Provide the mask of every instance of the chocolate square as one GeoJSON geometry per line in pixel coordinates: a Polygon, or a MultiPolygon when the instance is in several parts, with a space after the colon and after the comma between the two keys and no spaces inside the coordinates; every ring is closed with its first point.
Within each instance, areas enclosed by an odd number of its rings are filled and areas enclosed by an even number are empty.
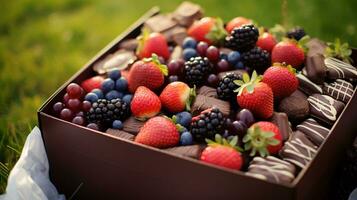
{"type": "Polygon", "coordinates": [[[354,88],[352,84],[346,81],[341,79],[338,79],[334,82],[329,84],[325,83],[323,89],[323,93],[328,95],[332,97],[345,103],[346,103],[352,98],[354,90],[354,88]]]}
{"type": "Polygon", "coordinates": [[[152,32],[159,32],[161,33],[167,30],[172,28],[177,25],[177,22],[173,19],[171,15],[167,15],[159,14],[160,15],[156,15],[150,18],[145,22],[145,26],[152,32]]]}
{"type": "Polygon", "coordinates": [[[357,78],[357,69],[353,66],[348,63],[342,61],[338,59],[330,57],[324,59],[324,61],[327,68],[327,77],[331,79],[338,79],[336,78],[345,79],[349,79],[356,80],[357,78]]]}
{"type": "Polygon", "coordinates": [[[310,111],[309,106],[309,104],[307,100],[307,96],[305,94],[298,90],[297,89],[294,93],[287,97],[281,100],[278,107],[278,111],[283,112],[287,114],[290,121],[295,122],[299,122],[303,120],[308,116],[310,111]]]}
{"type": "Polygon", "coordinates": [[[319,54],[311,56],[307,56],[306,61],[306,73],[307,77],[315,83],[320,84],[322,84],[324,81],[327,71],[327,69],[324,63],[324,56],[319,54]]]}
{"type": "Polygon", "coordinates": [[[299,73],[295,76],[298,78],[299,82],[299,89],[305,93],[305,94],[309,95],[316,94],[314,93],[322,94],[323,91],[321,87],[313,82],[304,75],[300,73],[299,73]]]}
{"type": "Polygon", "coordinates": [[[198,5],[190,2],[184,1],[186,2],[181,3],[174,12],[173,14],[173,18],[182,26],[189,27],[195,20],[200,19],[203,15],[201,7],[198,5]]]}
{"type": "Polygon", "coordinates": [[[191,109],[191,113],[192,111],[193,115],[197,115],[201,113],[203,111],[207,109],[211,108],[215,106],[216,107],[226,116],[228,116],[230,112],[230,103],[227,101],[225,101],[211,97],[209,97],[201,95],[197,95],[193,103],[191,109]]]}
{"type": "Polygon", "coordinates": [[[331,131],[327,128],[318,123],[317,121],[311,118],[309,118],[302,123],[298,125],[297,126],[296,128],[307,136],[315,145],[320,146],[323,142],[330,132],[331,131]]]}
{"type": "Polygon", "coordinates": [[[197,159],[200,157],[201,153],[205,147],[205,145],[190,145],[186,146],[181,146],[164,149],[162,150],[174,153],[182,156],[189,157],[197,159]]]}

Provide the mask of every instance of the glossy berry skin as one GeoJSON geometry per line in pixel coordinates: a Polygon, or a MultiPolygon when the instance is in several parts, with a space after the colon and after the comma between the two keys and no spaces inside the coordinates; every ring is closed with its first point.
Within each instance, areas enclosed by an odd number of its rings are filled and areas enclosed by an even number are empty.
{"type": "Polygon", "coordinates": [[[234,66],[235,69],[244,69],[245,68],[243,62],[239,61],[240,62],[237,62],[234,66]]]}
{"type": "Polygon", "coordinates": [[[117,80],[116,79],[115,85],[115,89],[120,92],[124,92],[127,91],[128,87],[128,83],[126,79],[122,77],[123,78],[121,78],[117,80]]]}
{"type": "Polygon", "coordinates": [[[101,89],[94,89],[90,92],[93,93],[95,93],[99,99],[105,98],[104,97],[104,95],[101,89]]]}
{"type": "Polygon", "coordinates": [[[83,125],[81,126],[85,125],[85,121],[83,117],[81,116],[77,116],[73,118],[72,123],[79,125],[83,125]]]}
{"type": "Polygon", "coordinates": [[[260,82],[255,85],[253,93],[249,93],[245,87],[242,93],[242,94],[237,96],[237,101],[240,107],[243,108],[249,109],[254,115],[255,116],[259,118],[266,119],[272,116],[273,112],[273,92],[271,88],[265,83],[260,82]]]}
{"type": "Polygon", "coordinates": [[[227,60],[228,58],[228,62],[232,65],[235,65],[240,59],[240,53],[237,51],[231,51],[228,55],[227,60]]]}
{"type": "Polygon", "coordinates": [[[134,95],[129,94],[127,94],[123,96],[122,100],[128,104],[129,106],[132,100],[133,96],[134,95]]]}
{"type": "Polygon", "coordinates": [[[241,121],[248,127],[250,127],[255,121],[255,119],[252,112],[247,109],[243,109],[239,111],[236,116],[236,120],[241,121]]]}
{"type": "Polygon", "coordinates": [[[197,55],[197,51],[195,49],[191,48],[187,48],[183,50],[183,57],[186,61],[193,57],[196,57],[197,55]]]}
{"type": "Polygon", "coordinates": [[[167,41],[164,35],[160,33],[154,32],[150,33],[143,33],[139,40],[140,45],[138,46],[141,47],[137,49],[137,54],[140,59],[145,58],[150,58],[152,55],[154,53],[161,57],[162,57],[166,60],[169,59],[170,55],[169,49],[167,43],[167,41]]]}
{"type": "Polygon", "coordinates": [[[220,53],[218,48],[214,46],[209,46],[206,51],[206,57],[212,62],[216,62],[218,61],[220,57],[220,53]]]}
{"type": "Polygon", "coordinates": [[[199,56],[204,57],[206,56],[206,52],[208,48],[208,44],[205,42],[202,41],[198,43],[196,49],[199,56]]]}
{"type": "Polygon", "coordinates": [[[81,90],[83,89],[77,84],[75,83],[71,83],[67,86],[66,91],[70,98],[81,98],[82,92],[81,90]]]}
{"type": "Polygon", "coordinates": [[[298,47],[296,43],[291,41],[282,41],[275,45],[272,51],[271,60],[272,58],[272,63],[281,63],[285,62],[287,65],[291,65],[296,68],[299,68],[303,63],[305,59],[305,57],[304,52],[302,48],[298,47]]]}
{"type": "Polygon", "coordinates": [[[71,110],[76,112],[77,111],[81,110],[82,102],[78,99],[69,99],[67,103],[67,107],[71,110]]]}
{"type": "Polygon", "coordinates": [[[115,90],[111,90],[113,91],[109,91],[105,96],[106,99],[109,100],[115,99],[117,98],[121,98],[123,97],[123,93],[119,92],[115,90]]]}
{"type": "Polygon", "coordinates": [[[218,72],[222,72],[229,71],[231,69],[229,63],[226,61],[228,60],[222,59],[217,63],[216,68],[216,69],[218,72]]]}
{"type": "Polygon", "coordinates": [[[186,111],[182,111],[184,112],[177,113],[176,116],[176,123],[181,125],[187,128],[190,126],[192,120],[192,116],[191,113],[190,113],[186,111]]]}
{"type": "Polygon", "coordinates": [[[176,146],[179,142],[180,136],[175,124],[165,117],[159,116],[150,119],[145,123],[138,134],[135,138],[135,142],[148,145],[153,147],[162,148],[167,148],[176,146]]]}
{"type": "Polygon", "coordinates": [[[262,49],[268,51],[270,53],[274,47],[277,43],[277,42],[274,36],[271,34],[267,32],[264,32],[263,34],[259,36],[257,41],[256,45],[262,49]]]}
{"type": "Polygon", "coordinates": [[[61,111],[65,106],[62,102],[58,102],[54,104],[53,107],[54,112],[59,114],[61,111]]]}
{"type": "Polygon", "coordinates": [[[118,69],[113,69],[115,70],[110,70],[112,71],[108,72],[108,77],[112,79],[112,80],[116,80],[120,78],[121,76],[121,71],[118,69]]]}
{"type": "Polygon", "coordinates": [[[73,113],[70,109],[66,108],[64,108],[60,113],[60,118],[67,121],[71,121],[73,117],[73,113]]]}
{"type": "Polygon", "coordinates": [[[182,70],[182,66],[183,67],[178,61],[174,60],[173,60],[169,62],[167,66],[168,68],[169,75],[177,75],[181,74],[182,70]]]}
{"type": "Polygon", "coordinates": [[[237,28],[243,25],[247,24],[251,24],[252,22],[251,20],[243,17],[237,17],[233,19],[227,23],[226,29],[228,33],[232,33],[230,32],[235,28],[237,28]]]}
{"type": "Polygon", "coordinates": [[[187,84],[183,82],[177,81],[178,82],[173,82],[169,84],[164,88],[159,97],[162,105],[164,109],[172,113],[176,113],[185,110],[186,107],[189,102],[190,96],[190,88],[187,84]]]}
{"type": "Polygon", "coordinates": [[[89,123],[86,127],[94,130],[99,130],[99,128],[97,124],[93,123],[89,123]]]}
{"type": "Polygon", "coordinates": [[[123,125],[122,121],[118,120],[114,120],[112,124],[112,128],[115,129],[122,130],[123,129],[123,125]]]}
{"type": "Polygon", "coordinates": [[[101,88],[104,93],[106,93],[114,89],[115,85],[115,81],[109,78],[105,79],[102,83],[101,88]]]}
{"type": "Polygon", "coordinates": [[[203,41],[209,44],[211,44],[215,41],[210,40],[207,36],[216,25],[216,19],[211,17],[206,17],[202,18],[191,25],[187,31],[188,35],[192,37],[196,40],[199,41],[203,41]]]}
{"type": "Polygon", "coordinates": [[[99,98],[98,97],[95,93],[89,92],[91,93],[86,94],[85,99],[87,101],[92,102],[90,103],[96,102],[99,98]]]}
{"type": "Polygon", "coordinates": [[[88,112],[90,110],[91,106],[91,102],[87,101],[83,101],[82,104],[82,110],[86,112],[88,112]]]}
{"type": "Polygon", "coordinates": [[[217,87],[218,83],[219,83],[219,79],[217,75],[215,74],[210,74],[207,79],[207,82],[209,86],[213,87],[217,87]]]}
{"type": "Polygon", "coordinates": [[[231,147],[220,145],[216,145],[218,146],[210,146],[204,149],[204,150],[201,155],[200,160],[204,162],[227,168],[236,170],[240,170],[242,166],[243,161],[240,153],[231,147]]]}
{"type": "Polygon", "coordinates": [[[101,76],[94,76],[94,77],[87,79],[81,83],[82,88],[87,92],[91,92],[92,90],[100,88],[102,83],[104,80],[105,79],[101,76]]]}
{"type": "Polygon", "coordinates": [[[231,129],[232,133],[234,133],[236,135],[242,136],[245,135],[248,127],[243,121],[236,121],[238,120],[234,121],[233,120],[231,129]]]}
{"type": "Polygon", "coordinates": [[[262,82],[263,82],[267,84],[272,88],[274,96],[274,98],[279,99],[289,96],[295,91],[296,91],[299,85],[299,82],[294,73],[290,71],[287,67],[281,66],[272,66],[267,69],[264,73],[262,82]]]}
{"type": "Polygon", "coordinates": [[[182,133],[180,137],[180,144],[184,146],[188,145],[192,145],[193,143],[193,138],[191,133],[187,131],[186,131],[182,133]]]}
{"type": "Polygon", "coordinates": [[[197,42],[194,38],[190,37],[186,37],[183,42],[182,46],[185,50],[187,48],[191,48],[195,49],[196,48],[197,42]]]}
{"type": "Polygon", "coordinates": [[[132,113],[135,117],[140,119],[143,120],[150,118],[156,115],[160,112],[161,108],[161,102],[158,96],[153,92],[147,88],[143,86],[140,86],[136,91],[131,102],[131,109],[132,113]]]}
{"type": "Polygon", "coordinates": [[[67,104],[67,103],[70,98],[67,92],[63,97],[63,103],[66,104],[67,104]]]}

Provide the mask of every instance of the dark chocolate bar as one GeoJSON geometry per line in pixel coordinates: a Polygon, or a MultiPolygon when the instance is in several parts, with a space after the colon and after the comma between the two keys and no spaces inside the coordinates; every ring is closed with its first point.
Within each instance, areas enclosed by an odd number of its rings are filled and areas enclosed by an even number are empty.
{"type": "Polygon", "coordinates": [[[203,13],[201,8],[199,5],[188,2],[184,1],[186,2],[181,3],[178,7],[174,12],[173,14],[173,18],[182,26],[188,27],[191,26],[194,21],[200,19],[203,15],[203,13]]]}
{"type": "Polygon", "coordinates": [[[129,140],[133,141],[135,137],[134,135],[122,130],[112,129],[108,128],[110,129],[107,129],[106,133],[107,133],[116,137],[129,140]]]}
{"type": "Polygon", "coordinates": [[[248,172],[246,172],[247,175],[255,177],[259,179],[265,180],[277,183],[290,183],[295,177],[295,173],[296,169],[294,165],[290,164],[290,163],[280,159],[272,156],[269,156],[265,158],[259,157],[255,157],[248,167],[248,172]]]}
{"type": "Polygon", "coordinates": [[[181,146],[164,149],[162,150],[174,153],[179,155],[193,158],[198,159],[200,157],[201,153],[205,147],[204,145],[190,145],[186,146],[181,146]]]}
{"type": "Polygon", "coordinates": [[[137,135],[140,130],[140,129],[144,124],[145,122],[137,120],[135,117],[132,116],[130,117],[126,120],[124,121],[123,126],[123,130],[132,134],[137,135]]]}
{"type": "Polygon", "coordinates": [[[123,50],[133,51],[133,53],[136,49],[138,45],[138,40],[136,39],[126,39],[119,43],[118,48],[119,49],[125,49],[123,50]]]}
{"type": "Polygon", "coordinates": [[[288,97],[285,98],[281,100],[279,106],[278,105],[278,110],[287,114],[290,121],[294,122],[298,122],[303,120],[304,119],[308,116],[310,111],[309,106],[306,95],[297,89],[295,92],[288,97]]]}
{"type": "Polygon", "coordinates": [[[282,112],[274,112],[272,117],[271,117],[270,121],[278,126],[283,139],[283,141],[287,141],[292,133],[292,131],[290,123],[289,123],[287,114],[282,112]]]}
{"type": "Polygon", "coordinates": [[[324,59],[324,61],[327,68],[327,77],[331,79],[339,79],[337,78],[344,79],[349,79],[356,80],[357,78],[357,69],[353,66],[348,63],[342,61],[338,59],[330,57],[324,59]]]}
{"type": "Polygon", "coordinates": [[[314,93],[322,94],[323,91],[321,87],[313,82],[304,75],[300,73],[297,73],[296,76],[298,78],[299,82],[299,89],[305,93],[305,94],[309,95],[316,94],[314,93]]]}
{"type": "Polygon", "coordinates": [[[177,25],[177,23],[170,14],[164,15],[165,14],[160,14],[152,17],[147,20],[146,21],[144,25],[152,32],[158,32],[162,33],[167,30],[172,28],[177,25]]]}
{"type": "Polygon", "coordinates": [[[297,126],[296,128],[307,136],[315,145],[320,146],[328,135],[330,131],[329,129],[321,125],[315,120],[311,118],[309,118],[302,123],[298,125],[297,126]]]}
{"type": "Polygon", "coordinates": [[[324,56],[319,54],[318,54],[311,56],[307,56],[306,61],[306,75],[309,79],[315,83],[320,84],[321,84],[324,82],[327,71],[327,69],[324,63],[324,56]]]}
{"type": "Polygon", "coordinates": [[[329,84],[325,83],[323,89],[323,93],[328,95],[332,97],[345,103],[347,103],[352,97],[354,90],[354,88],[352,84],[346,81],[341,79],[338,79],[334,82],[329,84]]]}
{"type": "Polygon", "coordinates": [[[203,86],[199,88],[197,92],[198,95],[201,95],[209,97],[217,98],[217,93],[215,88],[210,87],[206,86],[203,86]]]}
{"type": "Polygon", "coordinates": [[[201,113],[203,111],[207,109],[211,108],[215,106],[216,107],[226,116],[228,116],[230,112],[230,103],[227,101],[220,100],[212,97],[209,97],[201,95],[197,95],[195,99],[191,108],[193,115],[197,115],[201,113]]]}
{"type": "Polygon", "coordinates": [[[314,145],[304,134],[299,131],[297,131],[293,133],[291,138],[286,142],[280,152],[280,154],[283,159],[284,160],[289,162],[301,168],[304,168],[313,158],[317,152],[317,146],[314,145]]]}
{"type": "Polygon", "coordinates": [[[325,49],[327,46],[324,42],[316,38],[311,38],[306,44],[306,45],[308,48],[307,56],[322,55],[324,55],[325,51],[325,49]]]}
{"type": "Polygon", "coordinates": [[[345,105],[345,104],[332,98],[332,97],[326,95],[314,94],[310,96],[307,99],[310,105],[311,115],[316,118],[328,124],[332,125],[336,120],[339,115],[342,111],[345,105]]]}

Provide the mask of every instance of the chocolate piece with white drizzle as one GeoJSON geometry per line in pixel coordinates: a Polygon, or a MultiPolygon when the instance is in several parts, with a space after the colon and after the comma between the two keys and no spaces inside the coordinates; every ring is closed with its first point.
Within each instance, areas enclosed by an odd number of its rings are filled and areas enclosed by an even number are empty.
{"type": "Polygon", "coordinates": [[[352,98],[354,90],[354,88],[352,84],[346,81],[341,79],[338,79],[334,82],[329,84],[325,83],[323,89],[323,93],[328,95],[332,97],[345,103],[346,103],[352,98]]]}
{"type": "Polygon", "coordinates": [[[330,132],[331,131],[327,128],[318,123],[317,121],[311,118],[309,118],[302,123],[298,125],[297,126],[296,128],[307,136],[315,145],[320,146],[323,142],[330,132]]]}
{"type": "Polygon", "coordinates": [[[339,78],[344,79],[351,79],[356,80],[357,78],[357,69],[353,66],[348,63],[342,61],[338,59],[330,57],[326,58],[325,58],[324,62],[327,68],[327,77],[331,79],[335,79],[339,78]]]}
{"type": "Polygon", "coordinates": [[[314,93],[322,94],[323,92],[322,88],[318,85],[313,82],[304,75],[300,73],[296,74],[297,79],[298,77],[299,83],[299,89],[305,93],[305,94],[309,95],[316,94],[314,93]]]}
{"type": "Polygon", "coordinates": [[[290,163],[280,159],[272,156],[269,156],[265,158],[259,157],[255,157],[250,164],[248,168],[248,172],[246,172],[247,175],[255,177],[259,179],[265,180],[277,183],[288,183],[295,179],[295,173],[296,169],[294,165],[290,164],[290,163]]]}
{"type": "Polygon", "coordinates": [[[342,111],[345,105],[345,104],[332,98],[332,97],[326,95],[314,94],[310,96],[307,99],[310,105],[310,112],[312,116],[326,123],[331,125],[335,122],[339,115],[342,111]]]}
{"type": "Polygon", "coordinates": [[[284,145],[281,151],[280,152],[281,157],[286,161],[291,163],[300,168],[304,168],[313,158],[317,152],[317,146],[314,145],[304,134],[299,131],[295,131],[292,136],[284,145]]]}

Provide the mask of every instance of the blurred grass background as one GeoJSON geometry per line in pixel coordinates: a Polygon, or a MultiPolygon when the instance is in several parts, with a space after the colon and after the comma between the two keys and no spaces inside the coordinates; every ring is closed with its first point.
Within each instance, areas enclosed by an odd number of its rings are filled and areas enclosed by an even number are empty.
{"type": "MultiPolygon", "coordinates": [[[[88,0],[18,0],[14,1],[2,1],[0,16],[0,169],[0,194],[4,191],[8,174],[18,158],[27,135],[37,123],[36,111],[45,100],[50,95],[96,53],[152,6],[157,5],[161,7],[162,11],[172,11],[181,2],[177,0],[170,1],[160,0],[142,1],[118,0],[104,0],[100,1],[88,0]]],[[[288,0],[286,23],[291,26],[298,25],[304,27],[307,33],[327,41],[332,41],[337,37],[353,46],[357,46],[357,11],[357,1],[351,0],[330,1],[326,0],[288,0]]],[[[282,22],[281,11],[281,0],[260,1],[256,0],[228,0],[224,1],[216,0],[194,0],[204,7],[206,16],[220,16],[226,21],[236,16],[243,16],[253,19],[261,25],[269,27],[282,22]]]]}

